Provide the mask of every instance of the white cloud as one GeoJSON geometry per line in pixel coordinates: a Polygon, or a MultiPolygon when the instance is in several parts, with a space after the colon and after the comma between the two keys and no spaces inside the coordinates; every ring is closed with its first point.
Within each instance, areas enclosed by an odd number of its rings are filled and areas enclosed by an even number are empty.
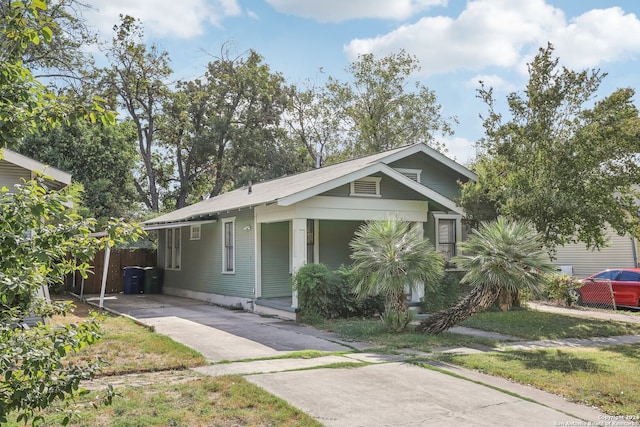
{"type": "Polygon", "coordinates": [[[321,22],[341,22],[353,19],[371,18],[382,19],[404,20],[433,6],[446,6],[448,0],[321,0],[265,0],[279,12],[317,20],[321,22]]]}
{"type": "Polygon", "coordinates": [[[479,82],[482,81],[486,88],[492,88],[496,91],[509,93],[518,90],[517,86],[501,77],[496,75],[486,75],[477,75],[469,79],[464,83],[465,87],[476,89],[480,89],[481,86],[479,82]]]}
{"type": "Polygon", "coordinates": [[[119,23],[119,14],[129,15],[141,20],[146,32],[154,36],[163,37],[188,38],[203,34],[207,24],[221,27],[223,18],[231,16],[237,16],[242,12],[237,0],[138,0],[134,2],[130,0],[110,0],[106,2],[101,2],[94,12],[88,13],[85,18],[104,35],[110,35],[114,25],[119,23]]]}
{"type": "Polygon", "coordinates": [[[412,24],[404,25],[391,32],[374,38],[354,39],[344,47],[344,51],[351,60],[363,53],[387,55],[402,48],[417,56],[422,66],[421,74],[425,76],[452,72],[458,70],[480,70],[486,67],[513,68],[520,72],[526,71],[525,63],[536,52],[538,47],[544,47],[550,41],[557,47],[556,53],[565,64],[578,67],[594,66],[604,62],[623,59],[640,53],[640,22],[634,14],[626,14],[618,7],[602,10],[593,10],[574,18],[567,24],[564,12],[541,0],[531,0],[520,2],[509,0],[470,0],[459,16],[453,18],[445,16],[426,16],[412,24]]]}
{"type": "Polygon", "coordinates": [[[592,10],[571,20],[570,24],[557,30],[549,36],[549,40],[554,44],[557,56],[561,59],[562,63],[573,68],[585,68],[597,66],[603,63],[629,59],[640,54],[640,20],[633,14],[625,14],[620,7],[614,7],[607,9],[598,9],[592,10]]]}
{"type": "Polygon", "coordinates": [[[446,156],[463,165],[469,165],[476,155],[475,143],[465,138],[459,137],[452,138],[443,138],[438,140],[443,143],[447,149],[446,156]]]}

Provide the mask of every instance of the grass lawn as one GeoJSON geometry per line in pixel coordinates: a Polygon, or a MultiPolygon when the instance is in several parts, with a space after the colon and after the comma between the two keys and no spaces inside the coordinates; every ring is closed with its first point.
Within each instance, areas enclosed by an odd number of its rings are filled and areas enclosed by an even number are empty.
{"type": "Polygon", "coordinates": [[[314,325],[319,328],[337,333],[346,340],[363,341],[378,345],[377,352],[393,352],[399,349],[411,349],[420,351],[429,352],[435,347],[464,346],[470,347],[479,346],[495,347],[500,341],[451,333],[444,333],[437,335],[429,335],[417,333],[410,331],[398,334],[387,333],[382,321],[365,319],[342,319],[327,321],[314,325]]]}
{"type": "MultiPolygon", "coordinates": [[[[100,406],[96,409],[91,405],[100,391],[93,391],[78,401],[73,410],[82,416],[73,420],[70,425],[79,426],[236,426],[244,425],[259,426],[320,426],[315,420],[278,398],[238,376],[204,377],[179,383],[164,382],[157,384],[115,388],[119,395],[110,406],[100,406]]],[[[162,335],[153,332],[126,318],[107,315],[102,323],[103,338],[101,342],[86,348],[80,353],[69,357],[72,362],[79,363],[98,356],[108,363],[98,376],[102,379],[112,375],[162,371],[173,371],[207,364],[206,360],[197,352],[162,335]]],[[[52,325],[78,322],[86,318],[92,307],[75,301],[77,307],[73,314],[52,319],[52,325]]],[[[64,416],[58,407],[53,406],[44,415],[48,423],[37,425],[60,426],[64,416]]],[[[24,426],[10,422],[9,426],[24,426]]],[[[9,415],[10,420],[16,418],[9,415]]]]}
{"type": "Polygon", "coordinates": [[[526,309],[519,309],[504,312],[500,311],[488,311],[477,314],[466,320],[462,325],[473,328],[496,332],[521,338],[525,340],[534,340],[601,337],[624,335],[640,335],[640,324],[609,321],[567,316],[558,314],[526,309]]]}
{"type": "MultiPolygon", "coordinates": [[[[142,387],[130,387],[120,390],[120,396],[114,400],[112,405],[93,408],[88,401],[79,401],[76,407],[82,418],[73,419],[69,425],[87,427],[122,427],[155,426],[187,427],[212,426],[322,426],[314,419],[238,376],[223,376],[214,378],[208,377],[179,384],[160,384],[142,387]]],[[[60,426],[63,418],[62,414],[51,415],[42,426],[60,426]]],[[[6,426],[16,427],[25,425],[12,423],[6,426]]]]}
{"type": "Polygon", "coordinates": [[[605,412],[612,415],[638,416],[640,412],[640,375],[638,375],[638,362],[640,358],[640,344],[595,348],[530,350],[532,351],[513,350],[470,355],[440,355],[438,359],[490,374],[510,379],[523,384],[529,384],[540,389],[564,396],[568,400],[591,406],[596,406],[605,412]]]}
{"type": "MultiPolygon", "coordinates": [[[[71,361],[77,363],[99,356],[105,363],[99,375],[117,375],[142,372],[183,369],[207,364],[205,358],[197,352],[162,335],[151,331],[127,318],[106,314],[102,323],[103,339],[96,344],[86,348],[81,352],[70,357],[71,361]]],[[[73,313],[64,317],[59,316],[51,320],[51,325],[79,322],[86,318],[93,307],[80,303],[74,302],[77,306],[73,313]]]]}

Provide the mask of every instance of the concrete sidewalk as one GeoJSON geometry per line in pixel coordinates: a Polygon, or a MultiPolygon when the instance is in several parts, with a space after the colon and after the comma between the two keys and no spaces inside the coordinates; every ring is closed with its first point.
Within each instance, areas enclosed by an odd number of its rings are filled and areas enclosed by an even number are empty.
{"type": "Polygon", "coordinates": [[[195,369],[201,373],[211,375],[238,374],[314,417],[327,426],[384,426],[417,425],[533,426],[576,425],[581,422],[599,423],[604,414],[585,406],[570,403],[558,396],[502,379],[447,365],[439,365],[434,370],[404,362],[403,356],[390,356],[360,352],[372,346],[366,343],[342,341],[335,335],[290,322],[222,308],[196,301],[162,295],[134,298],[116,298],[105,300],[105,307],[112,311],[128,315],[166,335],[199,351],[211,362],[227,361],[195,369]],[[291,358],[273,359],[303,349],[345,352],[313,359],[291,358]],[[247,360],[257,358],[270,358],[266,360],[247,360]]]}

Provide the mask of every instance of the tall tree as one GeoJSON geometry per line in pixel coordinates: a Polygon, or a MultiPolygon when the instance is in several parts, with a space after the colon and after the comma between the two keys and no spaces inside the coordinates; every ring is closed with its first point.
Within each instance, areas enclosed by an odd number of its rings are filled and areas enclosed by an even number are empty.
{"type": "Polygon", "coordinates": [[[133,183],[133,170],[135,162],[135,148],[130,142],[135,139],[135,131],[130,120],[108,127],[99,124],[91,124],[83,122],[77,122],[61,126],[52,130],[28,136],[18,145],[18,151],[30,157],[70,173],[75,181],[83,185],[82,205],[87,211],[88,216],[96,218],[100,224],[105,224],[110,218],[131,217],[135,210],[137,197],[133,183]]]}
{"type": "Polygon", "coordinates": [[[340,105],[347,120],[345,137],[341,142],[349,157],[378,152],[413,143],[422,142],[439,150],[444,151],[444,145],[435,138],[437,134],[448,135],[452,134],[451,126],[457,119],[443,117],[441,105],[437,103],[436,93],[418,81],[411,84],[411,77],[420,67],[416,58],[403,50],[378,59],[372,54],[363,54],[346,69],[352,76],[352,82],[343,83],[331,77],[327,84],[334,105],[340,105]]]}
{"type": "Polygon", "coordinates": [[[88,118],[92,121],[100,119],[107,123],[114,123],[114,114],[105,110],[101,99],[97,97],[91,98],[85,103],[79,103],[44,86],[32,73],[32,69],[44,66],[46,61],[27,60],[38,51],[47,51],[49,45],[56,43],[58,23],[48,13],[47,2],[43,0],[2,2],[0,21],[0,103],[0,146],[14,146],[26,133],[82,118],[88,118]]]}
{"type": "MultiPolygon", "coordinates": [[[[224,47],[221,56],[208,64],[207,70],[202,80],[182,86],[186,102],[183,126],[176,124],[169,126],[166,141],[172,143],[177,150],[185,150],[181,156],[180,167],[186,172],[188,166],[187,161],[197,157],[196,161],[191,163],[191,172],[200,172],[200,179],[183,174],[180,179],[190,179],[201,182],[202,175],[208,182],[208,193],[212,196],[250,181],[269,179],[291,172],[296,166],[291,150],[286,144],[280,120],[288,99],[283,86],[284,78],[279,74],[273,72],[258,53],[252,50],[245,55],[232,57],[224,47]],[[180,140],[176,134],[175,129],[180,129],[180,140]],[[187,133],[181,129],[191,129],[187,133]]],[[[191,185],[184,181],[180,185],[191,185]]]]}
{"type": "Polygon", "coordinates": [[[309,168],[322,166],[326,163],[331,163],[333,158],[340,157],[342,136],[346,129],[346,117],[342,108],[334,102],[338,99],[325,87],[318,87],[308,84],[306,89],[291,86],[290,90],[291,96],[287,112],[283,117],[285,126],[291,139],[305,151],[305,165],[309,168]]]}
{"type": "Polygon", "coordinates": [[[159,212],[163,180],[169,179],[165,175],[172,172],[157,144],[156,133],[162,105],[169,91],[166,83],[172,72],[169,66],[168,52],[160,51],[156,45],[147,46],[143,41],[143,33],[140,22],[130,16],[121,16],[121,23],[114,27],[115,35],[111,46],[106,53],[110,61],[110,66],[99,71],[102,79],[101,85],[112,102],[116,103],[125,110],[135,126],[139,153],[143,167],[134,182],[141,200],[150,211],[159,212]]]}
{"type": "MultiPolygon", "coordinates": [[[[47,7],[43,9],[38,7],[38,19],[31,22],[31,27],[34,31],[47,33],[45,43],[29,43],[20,53],[23,64],[33,71],[36,78],[42,79],[46,77],[50,83],[60,79],[64,85],[76,82],[83,79],[86,71],[93,62],[89,47],[96,43],[96,37],[82,18],[82,13],[87,10],[89,6],[76,0],[58,0],[43,2],[31,1],[24,4],[36,6],[40,3],[47,3],[47,7]]],[[[0,6],[0,16],[7,17],[11,15],[12,1],[1,1],[0,6]]],[[[0,39],[0,46],[5,47],[11,38],[3,35],[0,39]]]]}
{"type": "Polygon", "coordinates": [[[495,221],[482,223],[478,229],[473,230],[468,240],[458,244],[461,255],[456,256],[451,260],[466,273],[461,281],[474,287],[471,292],[452,307],[437,313],[420,322],[416,329],[428,333],[440,333],[460,323],[469,317],[490,307],[496,301],[502,289],[512,293],[526,289],[537,292],[543,283],[545,275],[553,272],[555,268],[550,262],[547,254],[542,247],[541,235],[535,231],[529,223],[510,221],[501,216],[495,221]]]}
{"type": "Polygon", "coordinates": [[[640,180],[640,165],[637,160],[640,137],[640,122],[638,111],[633,102],[634,90],[629,88],[617,90],[595,103],[594,98],[605,75],[598,70],[577,72],[558,65],[558,58],[553,58],[553,46],[549,45],[538,53],[529,66],[529,81],[524,93],[512,93],[506,98],[510,115],[507,120],[497,111],[492,90],[482,87],[478,95],[488,106],[489,113],[484,119],[486,136],[480,143],[483,150],[477,161],[478,182],[465,184],[461,203],[473,220],[484,220],[499,215],[530,221],[543,236],[545,244],[552,252],[557,245],[580,241],[595,249],[606,245],[605,231],[608,224],[620,233],[640,234],[638,210],[638,184],[640,180]]]}

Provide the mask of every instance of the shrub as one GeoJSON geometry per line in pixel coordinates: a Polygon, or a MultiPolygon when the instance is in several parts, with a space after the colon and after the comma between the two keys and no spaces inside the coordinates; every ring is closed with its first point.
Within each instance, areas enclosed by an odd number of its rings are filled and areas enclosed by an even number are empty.
{"type": "Polygon", "coordinates": [[[318,317],[325,319],[354,317],[355,316],[370,317],[382,312],[384,304],[382,298],[378,296],[369,297],[359,301],[353,291],[352,271],[344,266],[336,271],[331,272],[325,264],[307,264],[299,269],[293,280],[293,289],[297,290],[301,315],[305,321],[312,320],[317,323],[318,317]]]}
{"type": "Polygon", "coordinates": [[[439,282],[430,287],[426,287],[425,295],[422,301],[421,310],[426,313],[436,312],[452,306],[460,299],[468,293],[470,288],[459,282],[466,272],[460,271],[447,271],[439,282]]]}
{"type": "Polygon", "coordinates": [[[575,305],[578,301],[578,294],[575,290],[579,287],[577,281],[569,276],[564,274],[553,274],[548,277],[543,287],[543,292],[547,298],[567,306],[575,305]]]}

